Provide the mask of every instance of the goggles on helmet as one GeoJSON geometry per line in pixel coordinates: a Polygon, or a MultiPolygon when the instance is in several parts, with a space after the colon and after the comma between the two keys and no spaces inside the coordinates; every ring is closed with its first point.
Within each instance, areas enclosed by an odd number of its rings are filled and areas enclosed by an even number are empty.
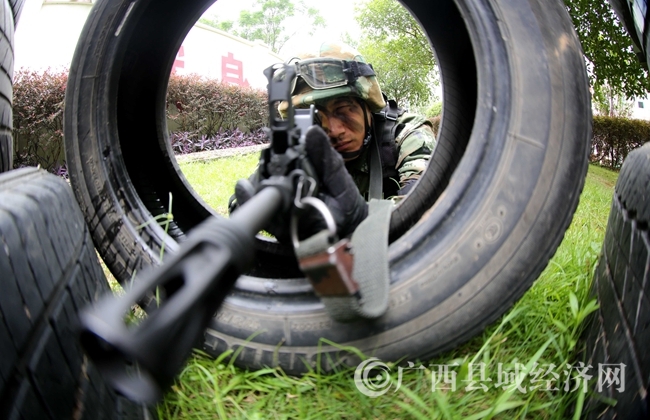
{"type": "Polygon", "coordinates": [[[293,94],[298,76],[309,86],[315,90],[320,90],[338,87],[353,83],[361,76],[375,76],[375,73],[371,65],[362,62],[329,58],[314,58],[297,61],[293,63],[296,67],[296,77],[292,83],[291,91],[293,94]]]}

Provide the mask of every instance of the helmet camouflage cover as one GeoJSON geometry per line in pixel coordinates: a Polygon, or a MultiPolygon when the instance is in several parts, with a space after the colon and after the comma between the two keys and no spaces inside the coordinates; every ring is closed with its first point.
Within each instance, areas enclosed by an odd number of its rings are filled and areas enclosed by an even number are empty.
{"type": "MultiPolygon", "coordinates": [[[[385,107],[385,102],[379,85],[375,76],[359,76],[355,82],[341,86],[318,90],[313,89],[299,77],[292,93],[292,103],[295,108],[306,108],[313,104],[321,103],[336,97],[351,96],[358,97],[366,102],[372,112],[377,112],[385,107]]],[[[330,58],[365,63],[365,59],[354,49],[346,44],[338,43],[322,43],[317,53],[305,53],[298,55],[297,59],[302,60],[316,58],[330,58]]],[[[281,115],[285,118],[288,107],[288,102],[281,102],[278,108],[281,115]]]]}

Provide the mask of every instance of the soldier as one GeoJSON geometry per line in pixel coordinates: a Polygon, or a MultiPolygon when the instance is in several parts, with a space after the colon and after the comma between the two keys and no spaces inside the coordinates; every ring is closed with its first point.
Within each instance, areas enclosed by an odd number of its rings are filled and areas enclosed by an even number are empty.
{"type": "MultiPolygon", "coordinates": [[[[320,197],[329,208],[336,222],[339,236],[349,236],[368,214],[367,199],[399,198],[409,191],[425,169],[435,145],[435,137],[431,122],[417,115],[405,113],[392,101],[387,101],[382,93],[373,69],[358,52],[345,44],[323,43],[315,54],[304,54],[289,61],[297,66],[298,76],[292,89],[292,103],[295,108],[306,108],[313,104],[317,110],[317,122],[320,127],[313,127],[306,133],[306,151],[321,181],[320,197]]],[[[257,173],[248,180],[239,182],[236,191],[237,202],[243,203],[254,193],[257,173]]],[[[269,230],[283,243],[289,238],[285,222],[280,216],[269,230]]],[[[279,113],[286,117],[288,103],[280,103],[279,113]]],[[[319,224],[314,222],[314,228],[301,229],[303,233],[316,231],[319,224]]]]}
{"type": "MultiPolygon", "coordinates": [[[[304,108],[314,104],[318,111],[317,117],[335,149],[344,159],[346,168],[353,178],[360,192],[366,199],[379,197],[368,197],[370,180],[374,173],[370,163],[372,146],[378,144],[382,170],[382,187],[384,199],[407,194],[425,169],[436,142],[431,122],[420,116],[402,112],[393,101],[386,101],[372,68],[357,51],[344,44],[323,43],[315,54],[304,54],[293,60],[297,66],[299,75],[292,93],[292,103],[295,108],[304,108]]],[[[280,105],[279,111],[282,115],[287,109],[287,103],[280,105]]]]}

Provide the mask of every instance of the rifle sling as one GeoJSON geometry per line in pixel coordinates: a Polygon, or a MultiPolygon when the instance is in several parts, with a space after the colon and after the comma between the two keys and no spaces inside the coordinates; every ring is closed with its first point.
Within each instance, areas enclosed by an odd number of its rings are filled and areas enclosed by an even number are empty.
{"type": "MultiPolygon", "coordinates": [[[[388,301],[390,277],[387,254],[388,250],[388,230],[392,206],[392,201],[372,199],[369,204],[369,215],[357,228],[351,238],[353,261],[352,277],[358,286],[358,294],[346,296],[320,296],[330,316],[335,320],[341,322],[348,322],[360,319],[375,319],[384,314],[388,307],[388,301]]],[[[299,260],[321,253],[326,252],[331,245],[328,232],[323,231],[302,242],[295,251],[299,260]]]]}

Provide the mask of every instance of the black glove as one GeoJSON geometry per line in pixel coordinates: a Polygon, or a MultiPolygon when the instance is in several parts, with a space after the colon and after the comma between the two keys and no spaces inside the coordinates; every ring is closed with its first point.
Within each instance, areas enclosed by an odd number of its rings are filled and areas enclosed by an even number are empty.
{"type": "MultiPolygon", "coordinates": [[[[329,139],[325,132],[318,126],[313,126],[306,132],[306,150],[307,156],[315,171],[319,182],[319,189],[318,198],[324,202],[331,212],[337,226],[338,237],[348,237],[366,217],[368,213],[368,206],[345,167],[342,157],[331,147],[329,139]]],[[[235,188],[235,195],[229,200],[229,211],[233,212],[238,203],[243,204],[255,194],[262,177],[258,168],[256,172],[250,176],[248,180],[239,180],[235,188]]],[[[300,216],[298,230],[301,240],[327,228],[321,213],[311,207],[307,208],[300,216]]],[[[290,243],[290,217],[288,212],[281,212],[274,217],[267,229],[280,243],[290,243]]]]}
{"type": "MultiPolygon", "coordinates": [[[[330,210],[336,223],[339,237],[348,237],[367,216],[368,212],[368,204],[360,193],[351,176],[348,172],[341,156],[330,144],[329,138],[319,126],[313,126],[306,132],[306,151],[309,159],[319,179],[319,192],[318,196],[327,206],[330,210]]],[[[320,224],[312,224],[309,233],[314,234],[326,227],[322,217],[319,217],[320,224]]],[[[310,215],[309,220],[317,216],[310,215]]]]}

